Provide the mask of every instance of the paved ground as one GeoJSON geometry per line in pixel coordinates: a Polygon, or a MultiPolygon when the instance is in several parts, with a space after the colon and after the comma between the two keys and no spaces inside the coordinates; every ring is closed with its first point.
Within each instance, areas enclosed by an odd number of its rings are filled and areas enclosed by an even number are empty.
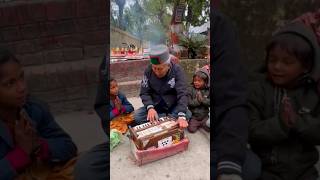
{"type": "Polygon", "coordinates": [[[61,125],[66,132],[68,132],[73,139],[77,146],[79,150],[79,152],[82,152],[88,150],[92,147],[96,145],[105,141],[106,136],[102,130],[99,117],[94,113],[92,112],[88,112],[83,111],[79,112],[74,112],[66,114],[59,115],[55,117],[57,122],[61,125]]]}
{"type": "MultiPolygon", "coordinates": [[[[134,164],[133,157],[130,151],[130,145],[127,137],[125,137],[123,142],[111,152],[110,157],[110,167],[111,171],[110,175],[112,180],[125,180],[129,179],[136,180],[134,179],[141,180],[147,179],[150,180],[168,180],[172,179],[177,180],[210,180],[210,147],[209,134],[203,131],[193,134],[187,133],[190,143],[187,151],[178,154],[152,163],[144,165],[140,167],[134,164]]],[[[129,101],[134,105],[135,109],[139,108],[142,104],[139,98],[129,98],[129,101]]]]}

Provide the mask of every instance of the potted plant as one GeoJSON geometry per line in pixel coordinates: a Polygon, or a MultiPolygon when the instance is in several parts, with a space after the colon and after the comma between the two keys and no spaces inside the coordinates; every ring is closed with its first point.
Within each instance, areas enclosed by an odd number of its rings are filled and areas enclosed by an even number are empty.
{"type": "Polygon", "coordinates": [[[188,49],[188,58],[194,59],[198,56],[204,55],[203,54],[203,49],[206,49],[206,46],[208,42],[208,40],[207,36],[200,34],[191,33],[187,35],[180,35],[180,41],[179,45],[180,45],[188,49]]]}

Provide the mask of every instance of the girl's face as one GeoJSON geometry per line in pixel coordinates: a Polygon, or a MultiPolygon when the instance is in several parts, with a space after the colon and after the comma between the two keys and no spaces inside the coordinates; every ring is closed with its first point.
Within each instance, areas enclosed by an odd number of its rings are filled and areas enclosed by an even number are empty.
{"type": "Polygon", "coordinates": [[[22,107],[25,103],[26,101],[27,91],[26,84],[24,76],[24,72],[20,64],[17,63],[12,61],[10,61],[5,63],[0,66],[0,105],[1,107],[10,108],[18,108],[22,107]]]}
{"type": "Polygon", "coordinates": [[[119,95],[118,94],[119,89],[118,86],[117,82],[113,80],[113,81],[110,82],[110,95],[115,96],[119,95]]]}
{"type": "Polygon", "coordinates": [[[270,50],[269,55],[267,61],[268,74],[271,79],[275,85],[283,87],[289,87],[304,73],[308,72],[308,69],[293,55],[282,49],[278,46],[277,46],[270,50]]]}
{"type": "Polygon", "coordinates": [[[193,83],[195,88],[198,89],[202,89],[205,85],[205,81],[201,78],[199,76],[195,76],[193,79],[193,83]]]}

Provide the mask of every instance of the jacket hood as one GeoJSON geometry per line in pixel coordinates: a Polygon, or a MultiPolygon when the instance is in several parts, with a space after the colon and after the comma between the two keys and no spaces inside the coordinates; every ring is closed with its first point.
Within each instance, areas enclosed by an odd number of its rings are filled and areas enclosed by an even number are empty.
{"type": "Polygon", "coordinates": [[[300,37],[307,41],[311,47],[313,52],[313,66],[309,75],[314,81],[318,81],[320,77],[320,49],[319,45],[317,41],[317,38],[315,34],[311,29],[306,26],[301,22],[293,22],[283,27],[277,31],[273,34],[273,38],[279,35],[286,34],[292,34],[300,37]]]}
{"type": "Polygon", "coordinates": [[[201,67],[203,68],[198,68],[200,69],[196,70],[195,74],[198,72],[202,72],[203,73],[207,76],[208,80],[207,84],[206,84],[209,89],[210,87],[210,75],[208,71],[205,67],[201,67]]]}

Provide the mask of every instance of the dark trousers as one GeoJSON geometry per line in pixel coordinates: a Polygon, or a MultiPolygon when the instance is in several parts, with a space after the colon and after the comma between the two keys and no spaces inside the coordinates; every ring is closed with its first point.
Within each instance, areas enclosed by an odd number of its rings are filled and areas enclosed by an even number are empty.
{"type": "Polygon", "coordinates": [[[190,122],[189,120],[188,131],[191,133],[195,133],[198,129],[202,127],[203,128],[207,131],[209,130],[209,128],[206,124],[206,123],[208,119],[208,117],[199,118],[195,117],[191,117],[190,122]]]}
{"type": "Polygon", "coordinates": [[[108,173],[109,169],[109,159],[108,161],[109,153],[109,143],[104,143],[94,147],[88,152],[82,155],[78,161],[75,166],[74,174],[75,180],[104,180],[109,179],[108,173]]]}

